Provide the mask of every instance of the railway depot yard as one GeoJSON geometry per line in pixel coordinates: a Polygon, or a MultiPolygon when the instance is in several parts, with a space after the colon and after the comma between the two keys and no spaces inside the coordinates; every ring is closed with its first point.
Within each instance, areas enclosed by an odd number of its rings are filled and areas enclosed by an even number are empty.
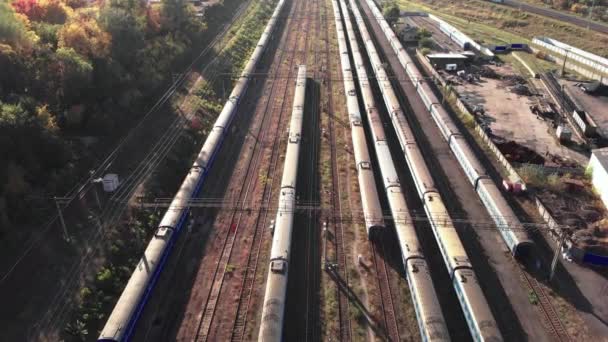
{"type": "MultiPolygon", "coordinates": [[[[597,54],[608,54],[608,35],[480,0],[262,0],[242,1],[233,20],[227,24],[206,64],[181,91],[179,113],[170,131],[188,128],[188,157],[163,149],[169,160],[180,159],[160,172],[148,163],[132,172],[148,175],[145,182],[128,173],[102,199],[121,192],[128,210],[116,214],[115,223],[97,218],[100,235],[110,240],[132,234],[138,248],[123,252],[124,243],[109,241],[107,253],[83,244],[91,271],[69,275],[75,279],[43,302],[61,307],[40,315],[50,323],[36,322],[31,332],[0,332],[0,340],[70,341],[420,341],[608,341],[608,91],[595,81],[579,76],[582,55],[600,62],[585,64],[604,72],[603,58],[574,51],[577,34],[586,39],[578,46],[597,54]],[[572,45],[563,62],[533,44],[534,35],[546,35],[553,29],[558,39],[572,45]],[[156,190],[166,171],[179,178],[170,189],[156,190]],[[128,263],[111,256],[119,252],[128,263]],[[133,224],[139,229],[121,232],[133,224]]],[[[63,233],[73,227],[73,213],[56,204],[63,233]]],[[[198,19],[214,11],[212,3],[194,2],[203,12],[186,7],[198,19]]],[[[0,283],[28,278],[16,262],[19,277],[1,274],[0,283]]],[[[162,0],[146,7],[171,8],[172,0],[162,0]]],[[[176,81],[159,101],[171,99],[178,86],[176,81]]],[[[81,205],[92,223],[94,213],[83,199],[81,205]]],[[[150,157],[161,161],[166,157],[151,149],[150,157]]],[[[70,242],[68,234],[63,244],[81,244],[82,236],[70,242]]],[[[190,75],[197,60],[180,75],[190,75]]],[[[19,326],[28,324],[17,316],[19,326]]]]}

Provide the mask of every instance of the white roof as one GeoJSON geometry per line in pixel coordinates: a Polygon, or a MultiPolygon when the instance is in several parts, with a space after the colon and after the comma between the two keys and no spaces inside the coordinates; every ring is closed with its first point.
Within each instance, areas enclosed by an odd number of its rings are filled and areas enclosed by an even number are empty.
{"type": "Polygon", "coordinates": [[[592,150],[592,155],[594,155],[597,159],[600,164],[604,169],[608,171],[608,147],[604,147],[604,148],[592,150]]]}
{"type": "Polygon", "coordinates": [[[461,59],[465,59],[468,57],[462,54],[444,53],[437,53],[435,54],[430,54],[426,56],[429,58],[446,58],[461,59]]]}

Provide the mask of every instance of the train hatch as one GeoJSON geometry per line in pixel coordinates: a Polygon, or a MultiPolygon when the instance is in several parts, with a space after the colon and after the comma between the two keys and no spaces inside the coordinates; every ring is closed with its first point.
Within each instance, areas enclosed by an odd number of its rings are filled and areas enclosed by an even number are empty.
{"type": "Polygon", "coordinates": [[[287,265],[285,261],[283,260],[275,260],[271,261],[271,271],[274,273],[278,273],[282,274],[286,273],[287,265]]]}

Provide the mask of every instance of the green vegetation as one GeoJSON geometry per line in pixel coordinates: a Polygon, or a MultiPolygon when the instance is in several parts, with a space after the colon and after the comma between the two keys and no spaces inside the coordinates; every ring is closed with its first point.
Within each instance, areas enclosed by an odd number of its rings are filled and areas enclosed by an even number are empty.
{"type": "Polygon", "coordinates": [[[396,0],[400,7],[406,10],[420,10],[439,15],[445,20],[457,27],[477,41],[488,44],[499,44],[520,42],[529,43],[534,36],[548,36],[599,55],[608,55],[608,36],[576,26],[551,19],[531,14],[507,7],[480,0],[422,0],[418,1],[408,0],[396,0]]]}
{"type": "Polygon", "coordinates": [[[608,1],[604,0],[523,0],[523,2],[527,2],[533,4],[547,7],[577,15],[594,20],[604,22],[608,22],[608,1]]]}
{"type": "Polygon", "coordinates": [[[46,218],[49,194],[62,194],[91,167],[95,159],[106,150],[136,122],[171,79],[172,72],[181,70],[204,43],[210,41],[211,36],[204,21],[196,18],[190,6],[176,0],[164,0],[157,7],[146,7],[145,2],[129,0],[111,0],[93,3],[82,0],[15,0],[0,2],[0,123],[0,151],[4,162],[0,167],[0,211],[7,213],[0,217],[2,230],[19,225],[38,224],[46,218]],[[101,139],[99,145],[89,148],[74,138],[92,135],[101,139]]]}
{"type": "Polygon", "coordinates": [[[419,48],[424,49],[431,49],[434,45],[433,40],[429,38],[426,37],[419,39],[418,44],[419,48]]]}
{"type": "MultiPolygon", "coordinates": [[[[157,226],[162,212],[151,213],[143,210],[134,210],[132,214],[132,223],[128,225],[124,231],[113,231],[106,241],[112,241],[106,252],[106,261],[93,280],[80,292],[79,305],[70,322],[65,329],[63,338],[67,341],[79,341],[88,340],[97,335],[141,256],[146,245],[157,226]]],[[[192,94],[186,99],[192,110],[202,112],[202,129],[198,131],[189,131],[179,142],[175,151],[157,171],[157,176],[150,181],[146,190],[150,193],[172,193],[183,176],[174,170],[186,170],[196,151],[196,141],[200,141],[223,107],[223,100],[217,96],[214,89],[223,84],[217,76],[218,68],[210,68],[212,75],[206,80],[198,80],[192,90],[192,94]]],[[[253,4],[239,29],[234,32],[223,50],[219,52],[219,59],[223,67],[234,73],[239,73],[256,44],[271,14],[276,2],[253,4]]],[[[227,264],[226,271],[231,274],[238,269],[235,265],[227,264]]]]}
{"type": "Polygon", "coordinates": [[[563,180],[572,178],[572,174],[566,173],[560,176],[558,173],[548,173],[543,170],[542,166],[529,165],[525,165],[517,168],[517,172],[524,181],[529,185],[539,188],[547,189],[557,193],[565,190],[565,184],[563,180]]]}
{"type": "Polygon", "coordinates": [[[100,328],[104,324],[108,314],[131,274],[144,248],[143,239],[128,238],[134,236],[146,236],[155,229],[160,219],[159,213],[149,213],[143,210],[139,210],[134,213],[133,223],[128,226],[126,231],[120,233],[114,232],[111,237],[112,242],[108,251],[106,264],[96,274],[94,278],[87,287],[81,288],[79,296],[79,303],[74,314],[74,319],[65,327],[63,339],[67,341],[85,341],[97,337],[100,328]],[[132,251],[136,251],[140,254],[135,255],[132,251]]]}
{"type": "Polygon", "coordinates": [[[398,5],[393,1],[387,1],[382,3],[382,6],[383,14],[389,24],[392,26],[399,18],[400,11],[398,5]]]}
{"type": "Polygon", "coordinates": [[[528,298],[530,303],[533,305],[538,305],[539,301],[537,294],[532,290],[530,290],[528,294],[528,298]]]}

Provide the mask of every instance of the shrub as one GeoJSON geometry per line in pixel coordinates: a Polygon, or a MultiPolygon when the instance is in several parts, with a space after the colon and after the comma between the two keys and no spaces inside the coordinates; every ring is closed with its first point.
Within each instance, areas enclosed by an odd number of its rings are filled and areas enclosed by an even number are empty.
{"type": "Polygon", "coordinates": [[[432,48],[434,44],[433,43],[432,39],[431,39],[427,37],[420,39],[418,44],[420,48],[428,48],[428,49],[432,48]]]}

